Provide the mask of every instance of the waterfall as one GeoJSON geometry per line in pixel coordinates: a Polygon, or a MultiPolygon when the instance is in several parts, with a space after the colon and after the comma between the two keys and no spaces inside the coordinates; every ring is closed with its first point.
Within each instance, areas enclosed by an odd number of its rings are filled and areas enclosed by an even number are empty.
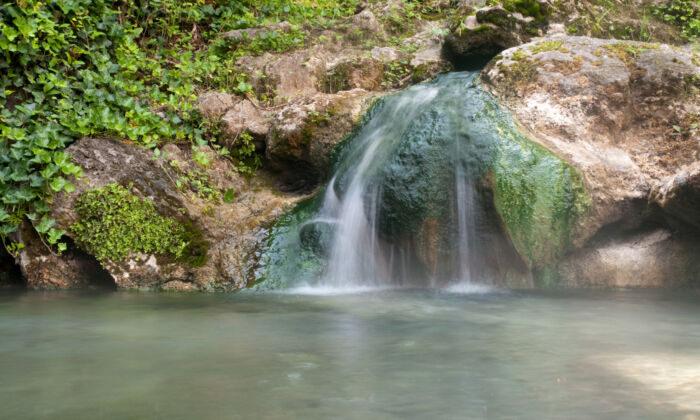
{"type": "Polygon", "coordinates": [[[495,148],[505,129],[513,130],[512,125],[503,124],[499,108],[488,94],[479,88],[474,71],[448,74],[380,100],[369,113],[363,125],[337,149],[334,167],[328,183],[319,195],[283,218],[275,228],[263,256],[263,266],[258,277],[266,280],[266,289],[303,285],[328,289],[369,288],[393,286],[435,287],[492,283],[493,276],[503,278],[510,265],[499,262],[515,255],[509,242],[505,240],[491,201],[482,198],[489,193],[489,172],[495,148]]]}

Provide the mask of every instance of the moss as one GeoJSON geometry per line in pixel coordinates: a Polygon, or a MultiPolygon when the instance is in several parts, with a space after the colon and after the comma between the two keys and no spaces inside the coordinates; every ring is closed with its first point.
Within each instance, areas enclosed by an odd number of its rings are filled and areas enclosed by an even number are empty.
{"type": "Polygon", "coordinates": [[[535,81],[537,77],[537,69],[539,62],[529,58],[530,56],[521,51],[516,51],[511,58],[513,62],[506,64],[502,61],[498,63],[498,68],[505,78],[504,83],[508,86],[510,91],[515,92],[515,88],[535,81]]]}
{"type": "Polygon", "coordinates": [[[602,47],[606,50],[608,54],[616,57],[619,59],[629,67],[633,67],[636,59],[640,53],[652,49],[657,49],[659,48],[658,44],[650,44],[646,43],[640,44],[635,44],[624,42],[616,42],[618,43],[603,45],[602,47]]]}
{"type": "Polygon", "coordinates": [[[548,40],[539,42],[535,45],[529,47],[529,50],[534,54],[551,51],[559,51],[563,53],[568,53],[569,51],[563,47],[563,40],[548,40]]]}
{"type": "Polygon", "coordinates": [[[324,192],[320,191],[317,195],[296,205],[292,210],[282,215],[270,230],[270,234],[261,251],[262,255],[254,274],[254,282],[248,282],[249,288],[260,291],[286,288],[289,283],[299,281],[311,281],[319,276],[325,267],[325,260],[317,254],[314,243],[304,243],[298,240],[304,227],[315,215],[324,192]]]}
{"type": "Polygon", "coordinates": [[[548,286],[556,283],[551,272],[561,257],[572,249],[572,241],[576,228],[587,215],[590,208],[590,199],[584,185],[582,175],[567,163],[542,146],[518,134],[506,134],[517,132],[503,129],[505,135],[499,144],[496,159],[493,166],[494,182],[494,200],[497,211],[501,216],[512,242],[529,267],[534,271],[542,286],[548,286]]]}
{"type": "Polygon", "coordinates": [[[481,25],[470,31],[473,33],[479,33],[484,32],[493,31],[493,29],[491,26],[485,25],[481,25]]]}
{"type": "Polygon", "coordinates": [[[115,262],[123,261],[131,253],[152,253],[184,260],[193,265],[202,265],[206,260],[208,245],[202,238],[202,233],[191,226],[186,226],[171,218],[158,214],[154,202],[136,197],[127,187],[114,183],[101,188],[91,189],[79,196],[75,203],[75,207],[79,220],[70,226],[78,245],[101,261],[109,260],[115,262]]]}
{"type": "Polygon", "coordinates": [[[497,5],[500,3],[504,9],[510,12],[518,12],[525,16],[534,18],[537,20],[542,20],[548,15],[547,11],[542,9],[540,4],[535,0],[509,0],[493,1],[494,0],[487,2],[491,5],[497,5]]]}

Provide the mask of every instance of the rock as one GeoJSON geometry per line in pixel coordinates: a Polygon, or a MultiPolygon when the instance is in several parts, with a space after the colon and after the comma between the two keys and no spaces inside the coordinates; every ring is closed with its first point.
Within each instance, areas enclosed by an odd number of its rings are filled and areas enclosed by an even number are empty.
{"type": "Polygon", "coordinates": [[[243,131],[247,131],[254,139],[256,143],[256,150],[263,150],[264,144],[264,140],[268,133],[270,124],[267,120],[266,115],[248,99],[245,99],[232,106],[223,116],[220,121],[222,135],[219,140],[226,146],[231,147],[243,131]]]}
{"type": "Polygon", "coordinates": [[[200,113],[206,118],[215,121],[219,119],[225,112],[233,107],[240,99],[236,96],[220,92],[212,91],[201,94],[197,99],[197,103],[200,113]]]}
{"type": "Polygon", "coordinates": [[[700,228],[700,162],[696,162],[687,168],[681,170],[669,179],[658,184],[652,189],[649,199],[651,203],[656,204],[668,214],[673,216],[697,228],[700,228]]]}
{"type": "MultiPolygon", "coordinates": [[[[541,275],[556,284],[557,277],[566,283],[632,285],[631,277],[621,274],[613,275],[613,255],[622,256],[626,251],[638,261],[647,257],[653,261],[668,258],[660,249],[671,243],[675,250],[695,248],[680,239],[674,226],[659,221],[648,201],[659,204],[664,211],[690,223],[696,216],[685,210],[695,203],[693,181],[675,191],[667,180],[698,159],[700,149],[696,128],[690,123],[700,111],[700,97],[695,93],[700,86],[700,67],[694,63],[692,52],[667,45],[602,40],[583,37],[552,36],[505,51],[481,73],[481,82],[510,109],[528,135],[581,174],[585,188],[590,194],[590,209],[587,216],[568,221],[569,225],[565,230],[571,241],[571,256],[559,255],[565,261],[558,271],[553,266],[541,275]],[[648,246],[626,239],[650,223],[659,224],[671,235],[669,239],[654,241],[648,246]],[[604,277],[594,282],[586,270],[604,277]],[[617,232],[624,227],[626,235],[617,232]]],[[[639,278],[639,284],[658,285],[655,273],[639,278]]],[[[679,284],[691,282],[695,276],[684,270],[685,277],[671,280],[679,284]]],[[[664,266],[663,273],[671,273],[672,269],[664,266]]],[[[623,268],[626,263],[618,262],[616,267],[623,268]]]]}
{"type": "Polygon", "coordinates": [[[192,284],[176,280],[173,280],[162,285],[161,290],[166,291],[194,291],[198,290],[196,286],[192,284]]]}
{"type": "Polygon", "coordinates": [[[658,6],[664,2],[667,6],[669,1],[655,0],[639,0],[611,3],[607,3],[591,0],[565,0],[554,2],[556,6],[551,9],[550,20],[558,22],[565,28],[567,33],[573,35],[583,35],[598,38],[636,39],[673,44],[681,44],[688,42],[681,37],[680,27],[662,19],[650,18],[650,6],[658,6]]]}
{"type": "Polygon", "coordinates": [[[693,53],[681,49],[659,44],[611,41],[582,37],[554,36],[505,51],[482,72],[481,82],[511,110],[516,118],[537,141],[564,159],[583,174],[586,186],[593,199],[592,215],[573,240],[579,247],[603,226],[624,220],[629,224],[641,224],[646,216],[646,202],[652,186],[672,175],[680,168],[698,159],[699,146],[696,132],[682,122],[700,113],[700,98],[686,93],[700,87],[700,67],[693,63],[693,53]]]}
{"type": "Polygon", "coordinates": [[[312,221],[301,226],[299,230],[300,241],[303,246],[310,249],[320,257],[328,257],[328,255],[331,250],[333,237],[337,228],[334,224],[328,222],[316,221],[312,221]]]}
{"type": "Polygon", "coordinates": [[[401,55],[397,49],[390,47],[380,47],[374,46],[370,53],[372,57],[377,60],[386,62],[391,61],[395,61],[399,59],[401,55]]]}
{"type": "Polygon", "coordinates": [[[77,183],[75,192],[55,196],[51,212],[56,221],[56,227],[67,230],[68,241],[80,244],[71,227],[78,217],[75,207],[75,200],[89,189],[100,188],[112,183],[130,186],[131,193],[154,203],[158,214],[183,224],[193,235],[190,243],[198,253],[195,260],[188,258],[180,260],[161,255],[132,253],[122,261],[103,260],[100,264],[83,250],[71,245],[68,252],[60,257],[52,254],[26,226],[21,232],[25,247],[18,259],[30,287],[74,288],[94,283],[96,278],[110,277],[112,284],[122,289],[233,290],[246,286],[251,268],[255,263],[255,251],[266,227],[299,198],[284,196],[272,190],[264,172],[248,181],[234,171],[232,164],[204,148],[199,149],[208,155],[211,163],[205,169],[193,160],[189,148],[183,150],[172,144],[163,147],[161,159],[154,159],[151,152],[114,140],[84,138],[73,144],[67,149],[75,163],[83,167],[84,181],[77,183]],[[221,197],[229,188],[234,194],[234,200],[226,204],[221,197]]]}
{"type": "Polygon", "coordinates": [[[341,140],[348,135],[359,121],[364,110],[368,108],[376,97],[361,89],[355,89],[334,94],[318,94],[291,104],[272,117],[271,128],[266,139],[266,157],[271,168],[281,172],[287,189],[292,190],[309,190],[316,186],[326,174],[329,167],[331,150],[341,140]]]}
{"type": "Polygon", "coordinates": [[[346,31],[347,35],[351,40],[358,41],[370,38],[383,39],[386,35],[381,24],[372,11],[366,9],[352,17],[349,25],[346,31]]]}
{"type": "Polygon", "coordinates": [[[559,266],[560,280],[559,285],[565,287],[669,287],[696,286],[700,284],[700,258],[700,241],[692,238],[680,237],[665,229],[656,229],[651,231],[635,233],[606,239],[582,249],[562,261],[559,266]]]}
{"type": "Polygon", "coordinates": [[[50,250],[42,241],[32,227],[25,222],[15,234],[13,240],[24,243],[24,247],[19,253],[16,259],[17,264],[20,268],[28,288],[37,289],[58,289],[94,287],[102,287],[113,288],[115,283],[110,274],[104,270],[96,259],[74,246],[70,246],[68,250],[61,255],[50,250]]]}
{"type": "Polygon", "coordinates": [[[0,289],[7,288],[24,286],[23,278],[19,266],[15,263],[15,259],[5,251],[4,247],[0,247],[0,289]]]}
{"type": "Polygon", "coordinates": [[[473,14],[468,14],[450,28],[450,34],[446,37],[443,51],[446,58],[453,62],[457,68],[479,68],[487,61],[505,49],[514,47],[528,41],[534,36],[541,35],[548,25],[548,21],[542,17],[538,4],[536,17],[529,16],[525,17],[516,11],[510,12],[500,7],[487,7],[479,9],[473,14]]]}
{"type": "Polygon", "coordinates": [[[260,34],[276,31],[288,32],[292,29],[292,25],[288,22],[285,21],[278,24],[270,25],[265,27],[241,29],[229,31],[222,34],[220,38],[236,42],[242,42],[247,40],[251,40],[260,36],[260,34]]]}
{"type": "Polygon", "coordinates": [[[356,89],[363,89],[369,91],[375,91],[383,89],[382,83],[385,79],[384,71],[385,67],[383,62],[377,59],[368,57],[362,57],[362,58],[339,63],[326,73],[323,83],[323,91],[327,93],[335,93],[341,91],[356,89]]]}

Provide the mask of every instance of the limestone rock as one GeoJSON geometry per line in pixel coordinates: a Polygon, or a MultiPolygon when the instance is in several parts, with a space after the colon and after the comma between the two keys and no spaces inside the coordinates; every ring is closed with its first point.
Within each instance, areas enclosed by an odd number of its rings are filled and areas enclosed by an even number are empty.
{"type": "Polygon", "coordinates": [[[24,247],[17,256],[16,261],[26,282],[27,287],[35,289],[52,289],[83,288],[93,286],[115,287],[113,279],[100,265],[95,258],[88,255],[73,245],[61,255],[51,251],[42,241],[34,230],[28,223],[24,223],[18,232],[13,235],[13,240],[23,243],[24,247]]]}
{"type": "Polygon", "coordinates": [[[368,108],[376,97],[361,89],[355,89],[334,94],[318,94],[291,104],[272,117],[272,125],[266,140],[266,157],[271,167],[282,172],[287,188],[291,190],[305,190],[313,187],[325,176],[329,166],[331,149],[347,135],[359,121],[364,110],[368,108]]]}
{"type": "Polygon", "coordinates": [[[352,17],[350,24],[347,29],[346,32],[351,39],[358,40],[373,38],[383,39],[386,35],[381,24],[377,19],[373,12],[369,10],[364,10],[352,17]]]}
{"type": "Polygon", "coordinates": [[[197,99],[197,104],[202,115],[203,116],[211,120],[218,120],[225,112],[231,108],[241,99],[237,97],[229,94],[213,91],[202,93],[197,99]]]}
{"type": "Polygon", "coordinates": [[[202,235],[197,238],[201,251],[206,253],[203,263],[195,265],[160,255],[131,253],[124,261],[102,260],[102,268],[96,260],[74,245],[61,258],[53,254],[42,244],[31,229],[26,228],[21,231],[23,243],[28,244],[17,259],[30,287],[45,288],[49,287],[64,288],[83,287],[105,277],[112,278],[112,284],[122,289],[233,290],[246,286],[251,268],[255,263],[254,254],[265,228],[299,198],[284,196],[270,189],[266,176],[263,172],[250,181],[237,174],[229,161],[217,157],[213,152],[202,149],[210,159],[209,167],[203,168],[193,160],[189,148],[181,149],[173,143],[162,148],[164,158],[154,159],[152,153],[129,144],[113,140],[85,138],[71,145],[67,150],[72,156],[74,162],[83,168],[84,182],[77,183],[75,192],[55,196],[51,212],[56,221],[56,227],[67,230],[67,240],[80,243],[71,231],[71,226],[77,219],[75,200],[85,191],[112,183],[131,186],[131,192],[142,198],[153,201],[159,214],[185,224],[202,235]],[[226,203],[221,198],[221,194],[230,189],[234,192],[234,201],[226,203]],[[205,194],[199,189],[200,185],[218,193],[205,194]]]}
{"type": "Polygon", "coordinates": [[[559,265],[560,279],[559,286],[570,287],[667,287],[700,285],[700,258],[700,241],[690,238],[680,237],[665,229],[657,229],[647,232],[641,232],[623,236],[610,238],[582,249],[567,258],[559,265]]]}
{"type": "Polygon", "coordinates": [[[235,141],[243,131],[249,132],[257,142],[256,149],[260,149],[264,144],[264,140],[269,130],[269,123],[264,113],[255,104],[246,98],[232,106],[223,116],[220,121],[222,135],[220,139],[224,145],[231,147],[235,141]]]}
{"type": "Polygon", "coordinates": [[[571,227],[574,252],[563,260],[557,270],[559,278],[566,285],[657,286],[668,284],[687,284],[697,278],[696,272],[684,269],[697,257],[697,244],[682,238],[684,227],[660,221],[650,201],[678,220],[697,226],[697,161],[700,156],[697,128],[690,123],[700,111],[700,70],[691,51],[667,45],[603,40],[584,37],[552,36],[505,51],[481,73],[481,82],[505,104],[530,136],[581,173],[591,200],[590,214],[571,227]],[[663,233],[650,233],[645,230],[649,224],[661,226],[663,233]]]}
{"type": "Polygon", "coordinates": [[[650,195],[650,202],[658,205],[667,213],[697,228],[700,228],[700,162],[696,162],[688,168],[682,169],[668,180],[660,183],[654,187],[650,195]]]}
{"type": "Polygon", "coordinates": [[[485,86],[501,100],[536,140],[570,163],[582,173],[593,202],[592,217],[573,241],[580,246],[603,226],[620,221],[630,224],[641,224],[645,218],[646,202],[652,186],[672,175],[685,165],[698,159],[700,150],[697,135],[684,121],[700,112],[700,96],[686,94],[700,88],[700,67],[693,63],[693,52],[665,45],[602,40],[584,37],[555,36],[546,38],[505,51],[482,72],[481,79],[485,86]]]}
{"type": "Polygon", "coordinates": [[[483,63],[507,48],[511,48],[528,41],[534,36],[541,35],[547,28],[548,22],[539,15],[537,19],[533,17],[525,17],[521,14],[516,12],[510,12],[500,7],[487,7],[477,10],[475,14],[468,14],[451,27],[450,34],[445,38],[444,55],[459,67],[468,68],[480,67],[483,63]]]}

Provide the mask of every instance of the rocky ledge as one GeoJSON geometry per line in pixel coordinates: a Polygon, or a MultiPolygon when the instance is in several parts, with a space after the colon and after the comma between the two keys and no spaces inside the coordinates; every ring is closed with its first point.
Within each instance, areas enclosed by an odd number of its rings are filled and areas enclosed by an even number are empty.
{"type": "Polygon", "coordinates": [[[482,83],[510,109],[523,128],[531,137],[569,163],[582,174],[592,202],[589,216],[578,220],[572,228],[575,251],[561,262],[558,271],[561,283],[573,286],[601,285],[618,286],[639,286],[680,285],[698,281],[700,246],[697,229],[700,223],[697,211],[699,188],[697,163],[700,153],[700,58],[696,52],[684,48],[660,44],[597,39],[585,37],[551,36],[504,51],[481,74],[482,83]]]}

